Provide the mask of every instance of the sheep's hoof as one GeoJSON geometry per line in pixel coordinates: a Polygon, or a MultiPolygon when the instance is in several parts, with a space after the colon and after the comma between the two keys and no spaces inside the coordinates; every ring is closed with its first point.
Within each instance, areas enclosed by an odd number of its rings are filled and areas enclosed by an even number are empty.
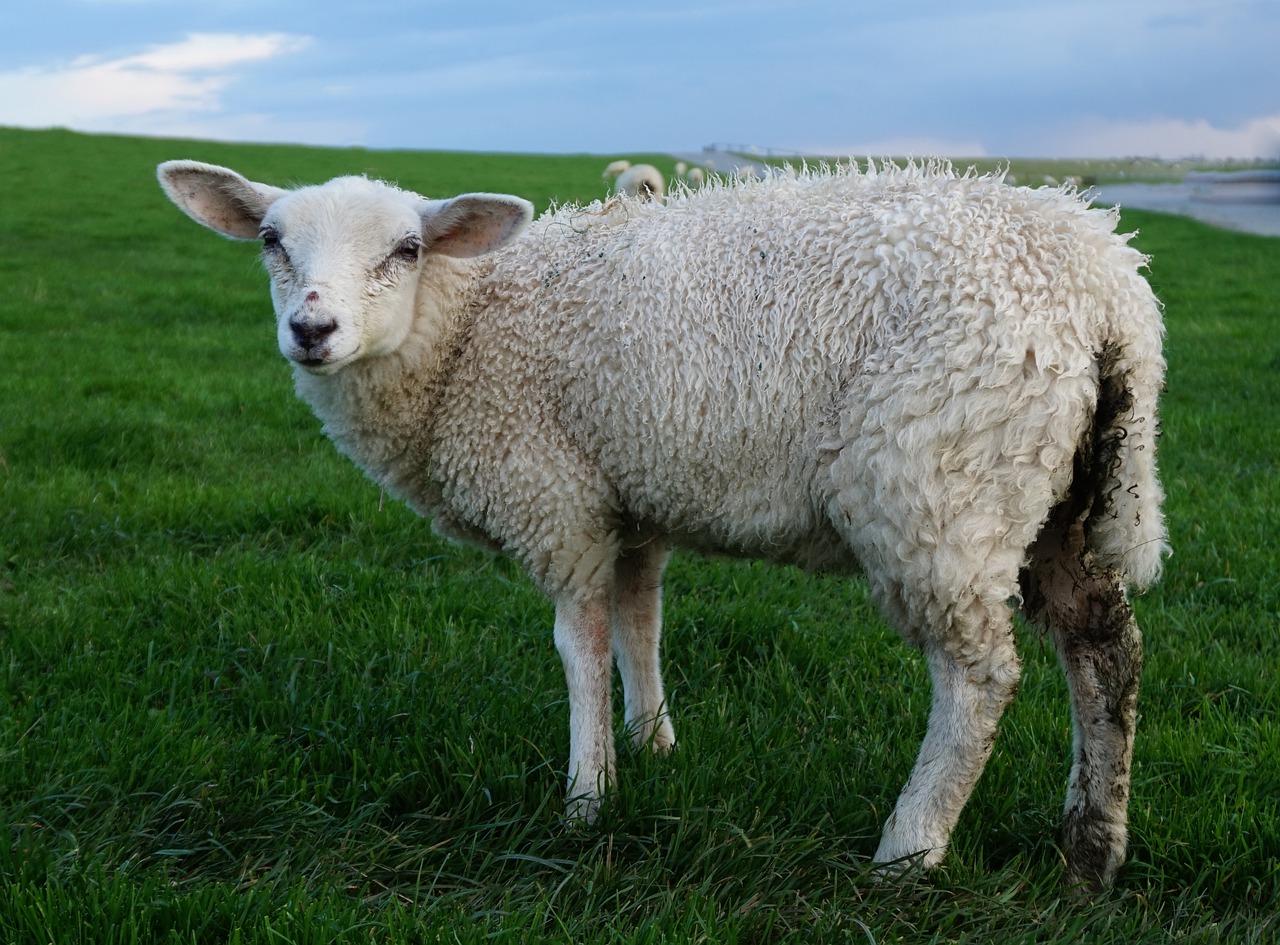
{"type": "Polygon", "coordinates": [[[1110,888],[1121,862],[1112,856],[1105,855],[1102,861],[1091,857],[1083,861],[1075,855],[1068,854],[1063,877],[1063,885],[1071,892],[1086,896],[1095,896],[1105,892],[1110,888]]]}
{"type": "Polygon", "coordinates": [[[651,722],[640,723],[631,731],[631,740],[634,748],[638,751],[646,749],[657,755],[667,755],[675,748],[676,740],[673,727],[667,717],[663,716],[657,723],[651,722]]]}
{"type": "Polygon", "coordinates": [[[566,804],[565,821],[566,827],[571,830],[588,828],[594,826],[599,820],[603,803],[602,798],[596,795],[577,795],[569,798],[566,804]]]}
{"type": "Polygon", "coordinates": [[[936,864],[927,862],[926,853],[921,852],[887,862],[882,862],[877,854],[869,877],[876,883],[882,885],[903,885],[921,880],[931,871],[936,864]]]}
{"type": "Polygon", "coordinates": [[[1122,823],[1116,823],[1099,816],[1090,817],[1087,811],[1070,811],[1063,828],[1063,845],[1065,852],[1064,886],[1085,894],[1098,894],[1110,887],[1117,871],[1126,859],[1127,841],[1127,827],[1122,823]]]}

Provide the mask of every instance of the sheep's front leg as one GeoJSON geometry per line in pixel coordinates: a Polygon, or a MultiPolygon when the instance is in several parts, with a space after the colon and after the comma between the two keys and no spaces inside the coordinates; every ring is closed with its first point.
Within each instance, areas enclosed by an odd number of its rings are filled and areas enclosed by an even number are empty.
{"type": "Polygon", "coordinates": [[[666,752],[675,745],[674,731],[668,716],[660,665],[660,646],[662,615],[662,574],[669,557],[669,550],[665,543],[656,542],[624,552],[617,562],[612,615],[612,642],[624,689],[626,726],[637,748],[649,747],[656,752],[666,752]]]}
{"type": "Polygon", "coordinates": [[[1007,625],[996,633],[989,652],[983,660],[959,659],[940,648],[928,653],[933,689],[931,710],[927,730],[915,767],[886,824],[875,858],[889,875],[914,868],[929,869],[939,864],[945,856],[951,833],[991,753],[999,719],[1016,692],[1021,667],[1007,625]]]}
{"type": "Polygon", "coordinates": [[[567,594],[556,600],[555,642],[564,667],[568,689],[570,714],[570,745],[566,811],[570,821],[592,823],[598,817],[600,803],[612,783],[615,759],[611,717],[610,607],[606,595],[598,594],[583,599],[567,594]]]}

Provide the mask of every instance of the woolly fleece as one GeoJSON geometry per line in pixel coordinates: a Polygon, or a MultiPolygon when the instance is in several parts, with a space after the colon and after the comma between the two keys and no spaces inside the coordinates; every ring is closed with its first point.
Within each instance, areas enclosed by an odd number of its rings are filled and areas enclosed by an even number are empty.
{"type": "Polygon", "coordinates": [[[1072,462],[1097,403],[1099,353],[1119,351],[1110,368],[1132,388],[1136,408],[1121,420],[1126,445],[1110,512],[1094,524],[1089,542],[1102,563],[1143,587],[1157,578],[1165,542],[1154,463],[1156,397],[1164,372],[1159,306],[1139,270],[1145,258],[1114,233],[1116,213],[1089,209],[1069,191],[1010,188],[994,177],[955,176],[933,165],[872,172],[822,171],[674,193],[665,206],[622,198],[545,214],[509,247],[470,265],[437,256],[423,269],[418,332],[432,343],[399,350],[409,372],[361,362],[332,379],[299,373],[299,393],[315,405],[329,435],[376,480],[435,521],[442,532],[496,546],[520,559],[547,592],[590,585],[617,549],[666,535],[679,545],[823,568],[892,570],[904,594],[949,594],[945,574],[966,582],[994,556],[1007,555],[1010,581],[1050,509],[1071,485],[1072,462]]]}

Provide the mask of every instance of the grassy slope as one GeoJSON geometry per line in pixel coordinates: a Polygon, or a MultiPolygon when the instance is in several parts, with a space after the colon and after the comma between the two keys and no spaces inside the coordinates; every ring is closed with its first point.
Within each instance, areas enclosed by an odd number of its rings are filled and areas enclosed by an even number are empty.
{"type": "Polygon", "coordinates": [[[545,603],[509,564],[438,542],[424,525],[367,483],[321,439],[276,353],[264,279],[251,248],[215,239],[169,207],[152,180],[159,159],[195,156],[277,183],[365,171],[430,194],[507,189],[538,202],[596,197],[604,159],[427,154],[239,146],[0,130],[0,177],[11,182],[0,227],[0,663],[0,940],[147,941],[469,941],[489,933],[548,939],[762,941],[798,934],[885,941],[1054,940],[1107,933],[1155,943],[1176,932],[1198,941],[1269,941],[1280,891],[1277,549],[1280,364],[1273,310],[1280,279],[1276,242],[1134,213],[1170,323],[1163,465],[1176,552],[1163,585],[1137,603],[1149,646],[1135,778],[1133,860],[1112,897],[1088,905],[1059,898],[1054,841],[1070,734],[1063,684],[1046,646],[1028,636],[1026,680],[941,875],[916,887],[886,890],[868,881],[865,861],[917,749],[929,697],[924,666],[879,623],[858,585],[760,565],[678,559],[669,579],[667,652],[681,749],[672,759],[624,758],[622,796],[603,829],[566,834],[557,820],[568,716],[545,603]]]}

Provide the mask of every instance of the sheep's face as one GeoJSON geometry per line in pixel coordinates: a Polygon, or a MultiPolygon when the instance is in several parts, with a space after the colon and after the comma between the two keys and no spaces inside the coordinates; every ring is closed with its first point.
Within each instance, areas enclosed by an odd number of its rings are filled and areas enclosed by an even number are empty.
{"type": "Polygon", "coordinates": [[[422,251],[421,198],[361,179],[347,178],[290,193],[273,203],[260,223],[264,262],[271,277],[271,292],[277,318],[277,341],[284,356],[307,371],[328,375],[357,360],[387,354],[400,346],[411,327],[422,251]]]}
{"type": "Polygon", "coordinates": [[[305,371],[329,375],[356,361],[392,353],[403,343],[414,323],[421,269],[432,254],[468,259],[491,252],[508,243],[532,218],[532,204],[515,196],[470,193],[446,200],[430,200],[387,184],[356,177],[338,178],[323,185],[288,191],[251,181],[226,168],[190,161],[168,161],[158,167],[158,178],[167,195],[194,220],[228,237],[261,240],[278,322],[278,340],[281,353],[305,371]]]}

